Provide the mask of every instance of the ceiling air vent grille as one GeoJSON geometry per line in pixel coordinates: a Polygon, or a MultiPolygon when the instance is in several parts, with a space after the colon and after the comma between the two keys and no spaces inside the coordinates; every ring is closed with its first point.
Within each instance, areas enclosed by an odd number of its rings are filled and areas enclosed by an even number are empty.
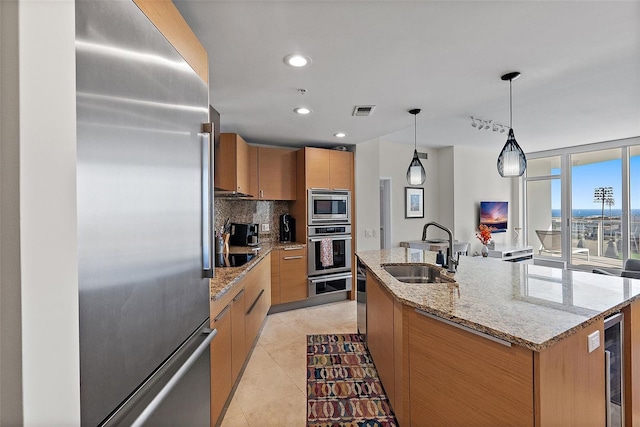
{"type": "Polygon", "coordinates": [[[375,105],[362,105],[358,106],[359,105],[355,106],[353,111],[352,116],[360,117],[364,117],[371,116],[375,107],[375,105]]]}

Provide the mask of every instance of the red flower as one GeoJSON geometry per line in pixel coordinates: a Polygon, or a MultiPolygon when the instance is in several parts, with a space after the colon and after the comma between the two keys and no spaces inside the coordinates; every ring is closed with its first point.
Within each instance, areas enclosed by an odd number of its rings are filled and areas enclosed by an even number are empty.
{"type": "Polygon", "coordinates": [[[476,237],[480,240],[483,245],[487,245],[488,243],[491,239],[491,231],[487,225],[481,224],[478,228],[479,232],[476,232],[476,237]]]}

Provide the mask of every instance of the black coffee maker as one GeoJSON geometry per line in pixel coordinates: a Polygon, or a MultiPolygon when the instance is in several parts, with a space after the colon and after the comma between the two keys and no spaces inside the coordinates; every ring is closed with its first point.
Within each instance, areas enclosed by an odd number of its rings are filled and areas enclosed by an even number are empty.
{"type": "Polygon", "coordinates": [[[295,220],[292,216],[288,214],[280,215],[280,242],[294,242],[296,238],[295,235],[295,220]]]}

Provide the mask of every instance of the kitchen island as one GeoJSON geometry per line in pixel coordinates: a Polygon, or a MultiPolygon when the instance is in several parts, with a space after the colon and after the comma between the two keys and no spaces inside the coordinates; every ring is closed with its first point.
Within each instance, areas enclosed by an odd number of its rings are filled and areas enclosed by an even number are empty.
{"type": "Polygon", "coordinates": [[[625,396],[627,422],[638,422],[640,374],[640,281],[476,257],[461,257],[459,269],[453,276],[443,270],[436,283],[401,283],[382,267],[391,264],[418,264],[435,265],[435,252],[403,248],[356,253],[367,269],[367,342],[381,379],[401,425],[605,425],[604,318],[619,311],[625,314],[625,396]],[[600,345],[589,352],[587,340],[595,334],[599,335],[600,345]]]}

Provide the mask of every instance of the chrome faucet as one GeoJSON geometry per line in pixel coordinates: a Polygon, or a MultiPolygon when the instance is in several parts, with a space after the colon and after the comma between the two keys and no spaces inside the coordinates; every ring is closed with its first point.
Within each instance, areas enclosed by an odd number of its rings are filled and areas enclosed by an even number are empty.
{"type": "Polygon", "coordinates": [[[453,235],[450,229],[442,225],[435,222],[430,222],[425,224],[423,228],[422,239],[424,241],[426,240],[427,232],[428,227],[432,225],[444,231],[448,234],[449,240],[449,247],[447,250],[447,256],[446,260],[447,266],[447,271],[454,274],[459,263],[459,253],[458,255],[458,259],[454,259],[453,254],[453,235]]]}

